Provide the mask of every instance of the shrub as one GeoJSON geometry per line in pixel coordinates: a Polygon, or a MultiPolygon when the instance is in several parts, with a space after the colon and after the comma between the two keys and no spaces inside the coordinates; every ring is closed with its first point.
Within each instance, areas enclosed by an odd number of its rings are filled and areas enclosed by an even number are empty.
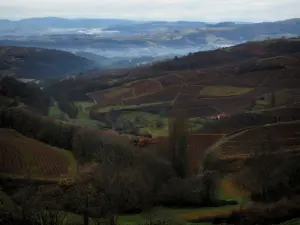
{"type": "Polygon", "coordinates": [[[145,211],[141,214],[144,221],[143,222],[141,225],[182,225],[186,223],[184,221],[174,217],[171,213],[164,209],[160,208],[152,208],[152,209],[145,211]]]}
{"type": "Polygon", "coordinates": [[[162,188],[158,194],[158,200],[160,204],[167,206],[176,206],[180,207],[191,206],[208,206],[215,205],[217,202],[215,193],[216,193],[217,178],[215,174],[210,172],[201,176],[182,179],[176,177],[169,180],[162,188]]]}
{"type": "MultiPolygon", "coordinates": [[[[249,208],[245,210],[233,212],[230,216],[221,219],[228,224],[239,225],[241,224],[246,225],[253,225],[278,224],[298,217],[300,213],[300,200],[299,196],[295,196],[290,199],[283,199],[279,201],[275,202],[271,204],[257,205],[255,204],[249,208]]],[[[219,224],[220,220],[215,220],[214,224],[219,224]]]]}

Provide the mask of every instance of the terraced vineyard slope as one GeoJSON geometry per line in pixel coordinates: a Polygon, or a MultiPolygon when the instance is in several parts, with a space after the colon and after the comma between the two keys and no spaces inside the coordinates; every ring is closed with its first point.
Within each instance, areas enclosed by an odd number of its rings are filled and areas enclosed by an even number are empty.
{"type": "Polygon", "coordinates": [[[222,141],[217,151],[221,159],[241,159],[253,156],[253,152],[257,152],[257,149],[261,148],[263,141],[266,141],[267,135],[272,135],[271,141],[274,147],[274,154],[285,153],[292,152],[290,153],[295,153],[299,150],[300,142],[300,121],[290,121],[292,122],[287,122],[272,124],[250,128],[235,134],[222,141]]]}
{"type": "Polygon", "coordinates": [[[231,115],[244,112],[246,110],[260,110],[283,106],[300,101],[300,94],[298,90],[300,86],[299,72],[300,68],[300,39],[293,39],[271,40],[249,43],[208,52],[203,52],[158,64],[150,68],[145,69],[150,75],[144,78],[140,70],[141,76],[134,81],[130,81],[136,74],[134,70],[129,72],[127,78],[121,83],[110,88],[93,91],[85,94],[97,104],[96,110],[92,111],[97,119],[105,122],[104,115],[109,111],[116,115],[126,112],[141,111],[162,115],[161,112],[170,111],[174,109],[183,111],[185,115],[191,118],[210,118],[222,114],[231,115]],[[213,65],[193,67],[189,64],[203,63],[210,55],[213,65]],[[158,105],[169,106],[165,110],[157,109],[158,105]],[[226,61],[226,56],[235,56],[231,61],[226,61]],[[182,65],[179,69],[177,65],[182,65]]]}
{"type": "Polygon", "coordinates": [[[58,149],[32,139],[26,137],[13,130],[7,129],[0,129],[0,176],[16,179],[27,179],[29,178],[35,180],[48,181],[52,181],[56,182],[62,179],[66,179],[71,182],[75,180],[77,173],[77,163],[73,155],[69,151],[58,149]]]}

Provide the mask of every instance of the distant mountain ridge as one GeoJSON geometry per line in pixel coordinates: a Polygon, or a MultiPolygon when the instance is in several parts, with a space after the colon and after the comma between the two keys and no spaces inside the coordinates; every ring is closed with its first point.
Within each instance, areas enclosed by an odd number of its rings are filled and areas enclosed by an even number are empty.
{"type": "Polygon", "coordinates": [[[79,28],[83,27],[92,28],[96,28],[110,26],[119,25],[123,25],[136,23],[135,21],[123,19],[70,19],[55,17],[43,17],[41,18],[33,18],[23,19],[15,21],[7,20],[0,20],[0,30],[8,29],[27,28],[35,29],[39,29],[47,27],[60,28],[79,28]]]}
{"type": "Polygon", "coordinates": [[[132,67],[147,63],[151,63],[154,61],[186,55],[193,52],[212,50],[231,46],[249,41],[257,41],[284,37],[287,38],[300,36],[300,19],[296,18],[282,21],[273,22],[247,23],[227,21],[216,23],[210,23],[187,21],[177,21],[173,22],[165,21],[136,21],[117,19],[73,19],[51,18],[34,18],[17,21],[10,21],[4,20],[0,21],[0,45],[9,46],[16,46],[35,47],[60,50],[74,53],[79,52],[86,52],[83,54],[95,54],[88,57],[95,58],[96,64],[113,69],[123,67],[132,67]],[[109,60],[103,59],[103,63],[99,62],[103,56],[109,60]],[[121,58],[122,63],[119,63],[121,58]]]}

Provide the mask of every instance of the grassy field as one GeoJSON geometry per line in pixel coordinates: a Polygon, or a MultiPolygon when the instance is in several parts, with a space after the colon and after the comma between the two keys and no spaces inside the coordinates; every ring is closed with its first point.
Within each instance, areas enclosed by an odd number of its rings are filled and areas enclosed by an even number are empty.
{"type": "Polygon", "coordinates": [[[255,103],[256,105],[263,106],[269,106],[270,104],[271,103],[267,100],[256,100],[255,103]]]}
{"type": "Polygon", "coordinates": [[[90,108],[95,105],[93,102],[82,101],[80,102],[74,102],[74,104],[76,107],[78,111],[77,118],[72,120],[70,118],[69,120],[73,123],[93,128],[98,128],[100,124],[102,126],[106,124],[100,123],[100,122],[96,120],[92,120],[89,115],[90,111],[90,108]]]}
{"type": "Polygon", "coordinates": [[[98,112],[103,113],[108,112],[112,110],[116,110],[131,109],[137,109],[139,108],[151,106],[164,105],[170,104],[171,106],[171,102],[152,102],[152,103],[136,105],[118,105],[103,107],[97,109],[98,112]]]}
{"type": "MultiPolygon", "coordinates": [[[[190,220],[194,220],[203,218],[219,216],[228,215],[233,211],[239,209],[240,205],[235,205],[233,206],[212,207],[200,208],[162,208],[164,214],[171,216],[180,221],[181,220],[185,221],[190,220]]],[[[224,200],[236,200],[240,202],[247,196],[246,192],[241,190],[234,185],[229,177],[226,177],[221,180],[220,187],[217,194],[219,199],[224,200]]],[[[143,220],[142,215],[123,215],[119,217],[119,224],[140,224],[143,220]]],[[[210,223],[192,223],[195,224],[212,224],[210,223]]]]}
{"type": "Polygon", "coordinates": [[[123,88],[116,87],[118,88],[112,88],[107,91],[106,90],[104,96],[107,98],[114,98],[118,96],[120,96],[125,93],[132,91],[132,88],[128,88],[122,87],[123,88]]]}
{"type": "Polygon", "coordinates": [[[283,223],[280,223],[280,225],[300,225],[300,218],[298,218],[296,219],[290,220],[283,223]]]}
{"type": "Polygon", "coordinates": [[[60,110],[57,104],[58,103],[54,103],[54,105],[50,107],[49,106],[48,115],[49,116],[56,119],[62,118],[62,117],[66,118],[70,117],[68,115],[60,110]]]}
{"type": "Polygon", "coordinates": [[[180,34],[185,35],[193,33],[197,33],[198,31],[195,29],[184,29],[186,30],[182,30],[181,29],[180,34]]]}
{"type": "Polygon", "coordinates": [[[190,118],[189,121],[189,132],[193,133],[195,132],[199,132],[203,127],[203,123],[204,125],[205,121],[203,118],[199,117],[200,118],[194,117],[196,118],[190,118]]]}
{"type": "Polygon", "coordinates": [[[149,133],[154,137],[158,137],[167,136],[168,134],[168,126],[163,126],[163,127],[159,129],[157,128],[146,127],[141,129],[142,132],[149,133]]]}
{"type": "Polygon", "coordinates": [[[89,115],[90,109],[94,104],[93,102],[82,101],[80,102],[74,102],[74,104],[77,108],[78,112],[76,119],[72,119],[65,113],[60,110],[56,102],[53,106],[49,107],[48,116],[49,116],[56,119],[61,119],[69,122],[72,123],[89,127],[94,128],[98,128],[100,124],[101,126],[106,125],[98,121],[90,119],[89,115]]]}
{"type": "Polygon", "coordinates": [[[105,124],[95,120],[87,119],[69,119],[69,122],[79,125],[80,125],[92,128],[98,128],[99,124],[101,126],[105,125],[105,124]]]}
{"type": "MultiPolygon", "coordinates": [[[[225,206],[227,207],[213,208],[187,208],[183,209],[177,208],[179,209],[162,208],[157,212],[158,218],[162,219],[166,219],[169,221],[174,221],[174,224],[182,224],[209,225],[213,223],[190,223],[186,221],[189,220],[198,219],[202,217],[206,217],[210,215],[216,215],[214,216],[222,215],[226,215],[232,212],[231,211],[239,208],[236,206],[225,206]]],[[[119,225],[137,225],[144,224],[147,217],[147,215],[139,214],[134,215],[120,215],[117,221],[119,225]]],[[[66,225],[72,225],[81,221],[82,221],[82,216],[75,214],[69,213],[66,219],[66,225]]],[[[90,218],[90,224],[95,225],[99,219],[95,218],[90,218]]]]}
{"type": "Polygon", "coordinates": [[[78,111],[77,118],[78,119],[90,119],[89,115],[90,107],[94,106],[94,103],[92,102],[87,102],[84,101],[80,102],[74,102],[74,104],[76,107],[78,111]]]}
{"type": "Polygon", "coordinates": [[[149,133],[153,135],[154,136],[166,136],[168,133],[168,121],[166,117],[163,117],[159,115],[143,112],[124,112],[118,119],[118,120],[125,121],[129,121],[136,126],[139,127],[142,132],[149,133]]]}
{"type": "MultiPolygon", "coordinates": [[[[168,135],[168,119],[159,115],[143,112],[126,112],[119,117],[120,120],[129,121],[135,124],[136,126],[141,127],[141,131],[143,132],[153,134],[151,135],[155,137],[166,136],[168,135]],[[156,123],[161,123],[161,127],[156,125],[158,124],[156,123]]],[[[203,120],[200,118],[193,118],[189,120],[189,132],[196,132],[200,130],[201,130],[203,120]]]]}
{"type": "Polygon", "coordinates": [[[231,86],[206,86],[200,91],[199,95],[208,96],[218,97],[219,96],[232,96],[245,94],[254,89],[250,88],[243,88],[231,86]]]}
{"type": "Polygon", "coordinates": [[[248,195],[248,194],[246,191],[242,190],[234,185],[232,180],[233,179],[228,176],[229,177],[223,177],[225,178],[221,179],[220,186],[218,193],[219,199],[225,200],[232,199],[239,201],[241,201],[245,199],[248,195]]]}
{"type": "MultiPolygon", "coordinates": [[[[74,104],[78,111],[77,118],[78,119],[83,119],[87,120],[90,119],[89,116],[89,108],[93,106],[95,104],[92,102],[83,101],[79,102],[74,102],[74,104]]],[[[61,118],[63,114],[65,118],[69,118],[69,116],[65,113],[60,110],[57,103],[54,103],[54,105],[50,107],[49,106],[48,115],[51,117],[60,119],[58,118],[61,118]]]]}
{"type": "Polygon", "coordinates": [[[209,218],[213,218],[219,216],[225,216],[229,215],[234,211],[239,209],[240,208],[239,204],[234,206],[214,207],[203,208],[197,209],[183,209],[177,210],[176,216],[177,216],[182,219],[190,221],[193,220],[199,220],[209,218]]]}

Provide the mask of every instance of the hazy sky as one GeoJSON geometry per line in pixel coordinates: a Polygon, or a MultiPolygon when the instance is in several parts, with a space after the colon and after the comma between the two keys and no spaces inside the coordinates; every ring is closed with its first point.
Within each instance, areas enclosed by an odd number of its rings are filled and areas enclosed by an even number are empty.
{"type": "Polygon", "coordinates": [[[0,18],[15,19],[34,17],[39,17],[54,16],[70,18],[80,17],[97,18],[123,18],[143,20],[184,20],[207,21],[268,21],[281,20],[291,18],[300,17],[300,0],[208,0],[0,0],[0,18]]]}

